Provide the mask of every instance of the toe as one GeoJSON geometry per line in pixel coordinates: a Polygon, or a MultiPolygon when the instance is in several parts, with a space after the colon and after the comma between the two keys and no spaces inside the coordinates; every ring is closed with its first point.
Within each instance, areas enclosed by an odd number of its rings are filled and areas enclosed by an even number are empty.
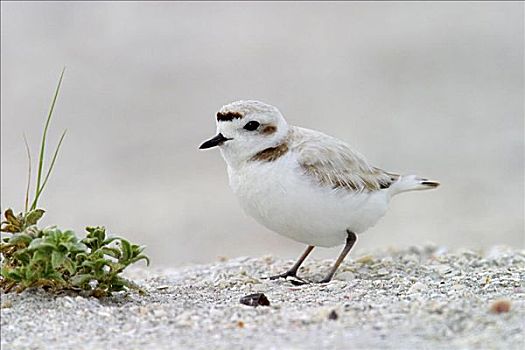
{"type": "Polygon", "coordinates": [[[287,278],[287,280],[291,283],[296,286],[300,286],[303,285],[308,284],[311,282],[304,279],[300,278],[296,276],[292,277],[287,278]]]}

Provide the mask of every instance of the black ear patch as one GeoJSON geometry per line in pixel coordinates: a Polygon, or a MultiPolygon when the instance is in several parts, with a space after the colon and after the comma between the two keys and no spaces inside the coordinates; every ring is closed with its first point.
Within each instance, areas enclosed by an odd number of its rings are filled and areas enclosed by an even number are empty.
{"type": "Polygon", "coordinates": [[[228,112],[224,113],[218,112],[216,116],[217,117],[217,121],[231,121],[234,119],[239,119],[243,118],[243,115],[241,113],[235,112],[228,112]]]}

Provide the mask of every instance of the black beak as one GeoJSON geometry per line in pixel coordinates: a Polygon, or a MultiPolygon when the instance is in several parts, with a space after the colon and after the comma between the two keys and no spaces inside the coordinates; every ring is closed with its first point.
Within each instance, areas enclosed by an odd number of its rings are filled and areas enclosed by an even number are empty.
{"type": "Polygon", "coordinates": [[[231,140],[231,138],[228,138],[224,137],[220,132],[219,134],[215,136],[209,140],[206,141],[200,145],[199,149],[207,149],[213,147],[218,146],[222,144],[226,141],[231,140]]]}

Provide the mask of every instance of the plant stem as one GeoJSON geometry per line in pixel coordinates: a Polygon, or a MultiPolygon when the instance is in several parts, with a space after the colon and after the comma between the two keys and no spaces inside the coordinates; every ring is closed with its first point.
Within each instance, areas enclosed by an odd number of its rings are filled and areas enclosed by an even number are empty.
{"type": "Polygon", "coordinates": [[[32,204],[31,209],[36,209],[37,202],[40,196],[40,195],[43,191],[48,180],[57,158],[58,154],[60,148],[67,131],[66,129],[62,134],[56,149],[53,156],[50,166],[47,172],[41,187],[40,188],[40,189],[36,194],[35,198],[32,204]]]}
{"type": "Polygon", "coordinates": [[[44,159],[44,155],[46,140],[47,132],[49,125],[53,112],[63,78],[65,71],[65,66],[61,73],[54,95],[46,121],[43,133],[42,138],[39,156],[39,160],[38,169],[36,190],[35,199],[40,191],[41,176],[42,174],[44,159]]]}
{"type": "Polygon", "coordinates": [[[26,191],[25,198],[24,214],[28,212],[29,197],[31,178],[31,165],[32,161],[31,158],[30,149],[25,134],[23,134],[23,137],[27,153],[28,161],[28,175],[26,191]]]}
{"type": "Polygon", "coordinates": [[[36,208],[37,201],[39,194],[42,190],[41,186],[41,180],[44,160],[44,156],[46,140],[47,132],[49,125],[54,109],[55,105],[61,85],[65,71],[65,66],[61,73],[54,95],[46,121],[42,137],[41,145],[40,149],[39,158],[37,178],[37,182],[35,192],[35,199],[31,208],[32,209],[36,208]]]}

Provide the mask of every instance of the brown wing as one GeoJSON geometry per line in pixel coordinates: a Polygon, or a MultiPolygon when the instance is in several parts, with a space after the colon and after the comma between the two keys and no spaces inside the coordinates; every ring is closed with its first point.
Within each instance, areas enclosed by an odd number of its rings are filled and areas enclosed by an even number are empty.
{"type": "Polygon", "coordinates": [[[399,178],[399,175],[387,172],[383,170],[369,165],[364,157],[350,148],[347,144],[337,139],[315,131],[299,128],[294,128],[291,144],[293,150],[297,152],[299,164],[307,176],[314,178],[319,184],[333,188],[342,188],[351,191],[374,191],[387,188],[399,178]]]}

